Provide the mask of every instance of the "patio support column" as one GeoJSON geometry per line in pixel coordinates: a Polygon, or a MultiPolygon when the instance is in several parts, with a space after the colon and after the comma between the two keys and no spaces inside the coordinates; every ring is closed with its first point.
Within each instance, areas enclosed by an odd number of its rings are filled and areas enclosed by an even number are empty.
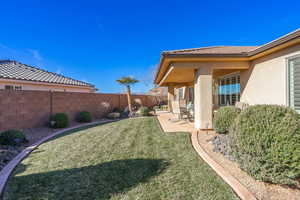
{"type": "Polygon", "coordinates": [[[168,111],[171,112],[172,112],[172,101],[174,101],[174,86],[168,86],[168,111]]]}
{"type": "Polygon", "coordinates": [[[195,73],[194,97],[195,124],[195,128],[198,129],[212,129],[212,114],[213,104],[212,99],[213,101],[212,82],[212,74],[211,69],[203,67],[204,68],[199,68],[195,73]]]}

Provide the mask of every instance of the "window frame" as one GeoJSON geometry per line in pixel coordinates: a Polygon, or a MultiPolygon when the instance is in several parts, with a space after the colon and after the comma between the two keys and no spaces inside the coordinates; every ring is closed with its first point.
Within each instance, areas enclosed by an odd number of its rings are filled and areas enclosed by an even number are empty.
{"type": "Polygon", "coordinates": [[[17,91],[22,91],[23,89],[24,88],[20,85],[16,85],[15,87],[14,85],[14,90],[17,91]]]}
{"type": "MultiPolygon", "coordinates": [[[[221,84],[222,80],[226,85],[228,78],[229,80],[229,85],[231,84],[233,76],[234,78],[235,76],[236,83],[240,84],[241,83],[237,81],[240,80],[240,71],[236,72],[235,72],[218,77],[217,80],[218,88],[217,86],[218,103],[218,107],[227,106],[226,101],[226,94],[222,96],[224,96],[224,98],[225,104],[221,104],[222,100],[222,97],[219,92],[219,88],[221,84]]],[[[235,103],[236,102],[240,101],[240,97],[241,93],[239,88],[239,93],[236,97],[235,103]]],[[[232,105],[232,94],[229,95],[230,101],[229,99],[230,103],[229,105],[232,105]]]]}
{"type": "Polygon", "coordinates": [[[292,108],[298,112],[300,112],[300,110],[296,110],[293,102],[293,104],[290,102],[292,101],[291,94],[291,62],[298,59],[300,60],[300,54],[296,54],[296,55],[291,56],[287,58],[286,59],[286,87],[287,89],[286,96],[287,94],[286,103],[287,106],[292,108]]]}
{"type": "Polygon", "coordinates": [[[14,89],[14,85],[5,85],[4,88],[4,90],[9,91],[15,90],[14,89]]]}

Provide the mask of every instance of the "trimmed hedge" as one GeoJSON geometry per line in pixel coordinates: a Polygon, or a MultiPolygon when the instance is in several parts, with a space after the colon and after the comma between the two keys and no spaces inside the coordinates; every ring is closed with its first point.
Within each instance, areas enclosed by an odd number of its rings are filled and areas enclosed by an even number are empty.
{"type": "Polygon", "coordinates": [[[69,122],[69,120],[67,114],[63,113],[56,113],[55,115],[51,116],[50,121],[53,121],[54,123],[55,124],[50,124],[51,127],[56,128],[64,128],[68,126],[69,122]]]}
{"type": "Polygon", "coordinates": [[[228,132],[231,125],[235,119],[239,114],[241,110],[233,106],[225,106],[220,108],[219,108],[217,112],[215,114],[213,121],[213,126],[215,131],[223,134],[228,132]]]}
{"type": "Polygon", "coordinates": [[[11,130],[4,131],[0,133],[0,144],[3,145],[8,145],[17,146],[27,142],[29,141],[26,138],[24,133],[18,130],[11,129],[11,130]]]}
{"type": "Polygon", "coordinates": [[[84,111],[82,113],[81,111],[78,115],[77,120],[79,122],[84,122],[82,123],[87,122],[91,122],[92,121],[92,117],[90,112],[84,111]]]}
{"type": "Polygon", "coordinates": [[[149,116],[150,114],[150,109],[147,107],[144,106],[140,107],[140,108],[138,112],[140,116],[149,116]]]}
{"type": "Polygon", "coordinates": [[[259,180],[280,184],[295,184],[297,179],[300,177],[300,127],[299,114],[291,108],[275,105],[255,105],[247,108],[236,118],[230,130],[230,145],[233,155],[242,168],[255,178],[259,180]]]}

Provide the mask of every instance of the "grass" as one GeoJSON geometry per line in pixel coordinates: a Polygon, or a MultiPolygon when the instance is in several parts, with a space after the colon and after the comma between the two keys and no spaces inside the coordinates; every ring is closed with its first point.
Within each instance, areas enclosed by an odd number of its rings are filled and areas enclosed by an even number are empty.
{"type": "Polygon", "coordinates": [[[83,199],[127,199],[170,199],[174,200],[203,199],[207,200],[226,199],[237,199],[231,190],[210,168],[205,162],[200,159],[191,146],[188,133],[173,133],[167,134],[162,132],[155,118],[150,117],[144,118],[128,119],[66,133],[64,136],[58,137],[42,145],[20,163],[9,181],[4,194],[4,199],[41,200],[54,200],[61,199],[66,200],[83,199]]]}

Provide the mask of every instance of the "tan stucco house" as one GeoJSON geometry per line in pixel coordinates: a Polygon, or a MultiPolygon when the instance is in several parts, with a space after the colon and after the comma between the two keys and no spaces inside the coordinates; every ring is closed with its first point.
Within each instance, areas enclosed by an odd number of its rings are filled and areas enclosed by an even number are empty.
{"type": "Polygon", "coordinates": [[[91,93],[95,92],[96,88],[91,84],[77,80],[55,73],[46,71],[39,68],[30,66],[16,61],[6,60],[0,60],[0,90],[28,90],[51,91],[74,92],[91,93]]]}
{"type": "Polygon", "coordinates": [[[212,129],[213,111],[219,107],[225,105],[233,105],[237,102],[242,102],[250,105],[259,104],[275,104],[289,106],[300,111],[300,29],[297,30],[266,44],[259,46],[218,46],[168,51],[162,52],[160,62],[155,79],[155,83],[160,86],[168,86],[168,98],[170,107],[173,100],[183,95],[188,101],[192,101],[194,106],[194,121],[196,129],[212,129]]]}

